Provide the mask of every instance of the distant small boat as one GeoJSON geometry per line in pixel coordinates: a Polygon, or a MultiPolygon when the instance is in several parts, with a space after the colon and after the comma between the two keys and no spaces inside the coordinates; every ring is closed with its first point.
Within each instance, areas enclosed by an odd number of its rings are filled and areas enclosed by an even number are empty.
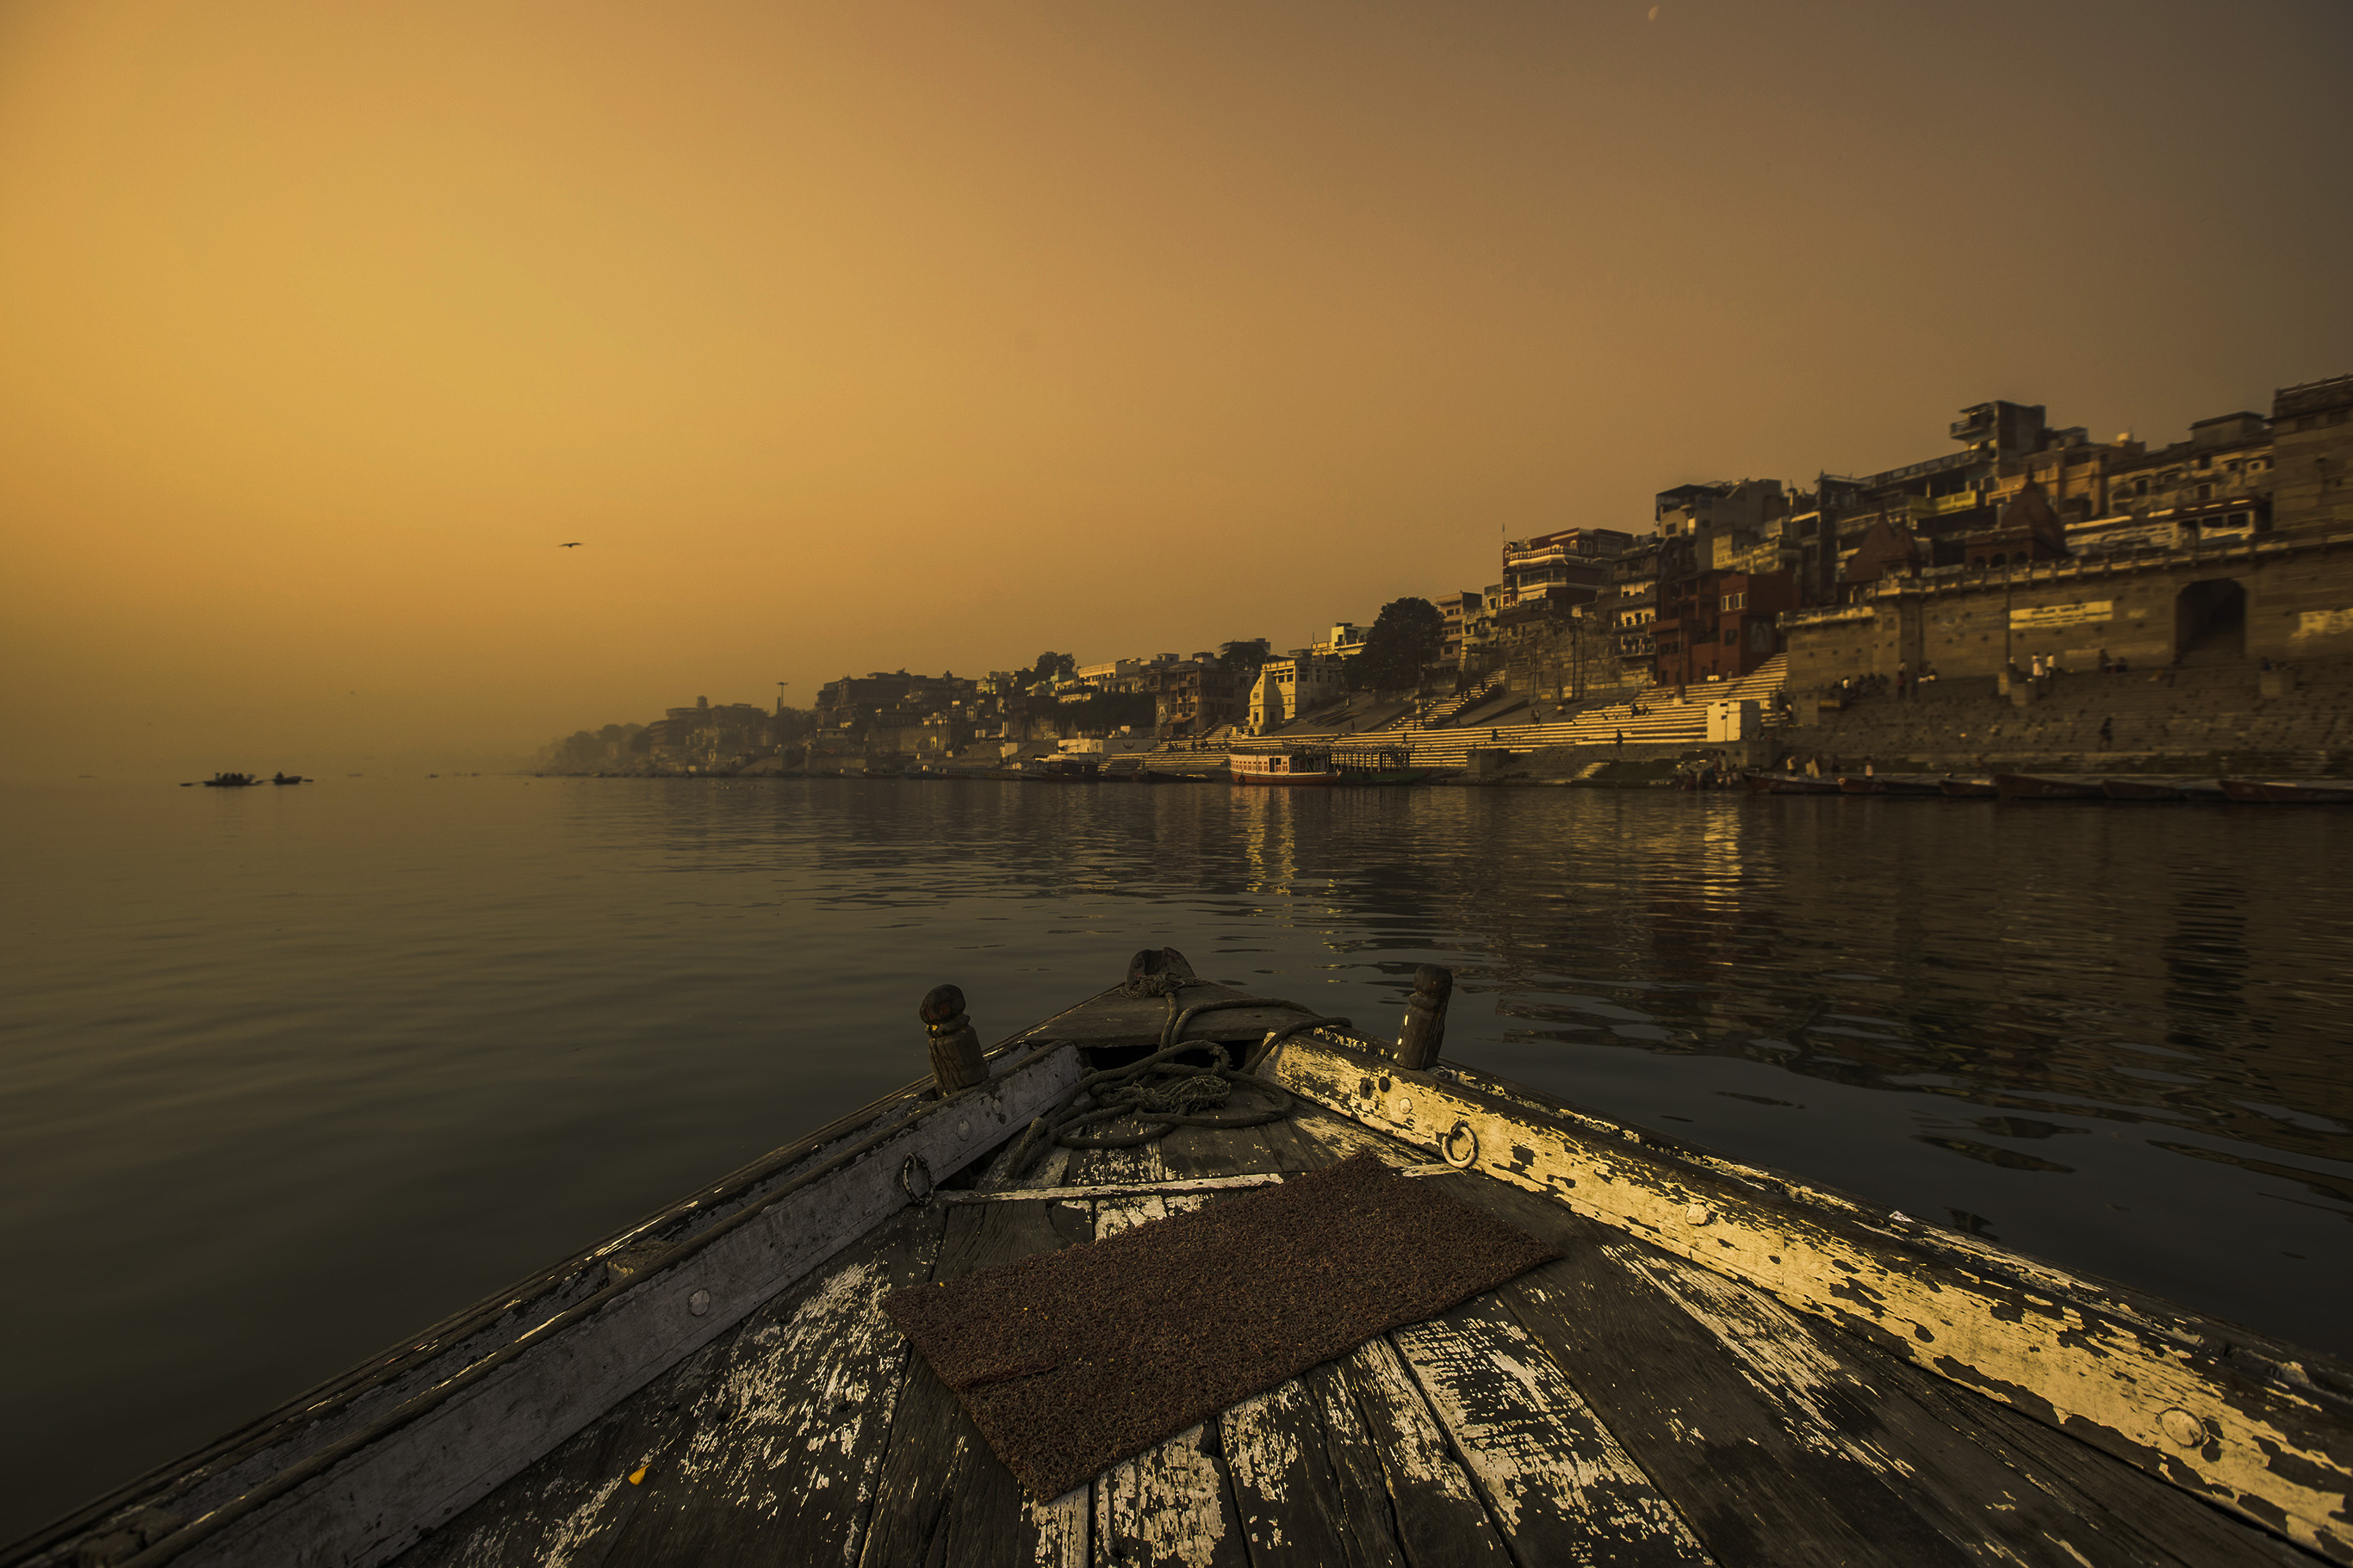
{"type": "Polygon", "coordinates": [[[1747,787],[1754,792],[1763,794],[1831,795],[1842,793],[1838,780],[1791,773],[1776,773],[1756,770],[1744,775],[1747,787]]]}
{"type": "Polygon", "coordinates": [[[902,770],[894,768],[866,766],[860,769],[860,776],[871,779],[899,779],[904,776],[902,770]]]}
{"type": "Polygon", "coordinates": [[[1846,794],[1890,796],[1940,796],[1944,794],[1937,781],[1901,775],[1841,775],[1836,780],[1840,789],[1846,794]]]}
{"type": "Polygon", "coordinates": [[[2107,798],[2098,780],[2075,777],[2063,777],[1997,773],[1992,782],[2000,799],[2007,800],[2091,800],[2107,798]]]}
{"type": "Polygon", "coordinates": [[[240,773],[216,773],[213,778],[203,782],[206,787],[244,787],[256,785],[264,782],[255,775],[240,773]]]}
{"type": "Polygon", "coordinates": [[[1987,777],[1948,777],[1938,780],[1938,787],[1946,796],[1955,798],[1989,799],[1998,798],[2000,793],[1992,778],[1987,777]]]}
{"type": "Polygon", "coordinates": [[[2253,804],[2334,805],[2353,804],[2353,783],[2343,781],[2259,781],[2226,779],[2220,780],[2220,787],[2232,801],[2253,804]]]}
{"type": "Polygon", "coordinates": [[[1031,782],[1071,783],[1092,783],[1100,781],[1100,763],[1071,757],[1059,756],[1044,759],[1032,768],[1025,768],[1022,777],[1031,782]]]}
{"type": "Polygon", "coordinates": [[[269,783],[276,785],[299,784],[314,781],[307,779],[301,775],[280,773],[273,775],[269,783]]]}

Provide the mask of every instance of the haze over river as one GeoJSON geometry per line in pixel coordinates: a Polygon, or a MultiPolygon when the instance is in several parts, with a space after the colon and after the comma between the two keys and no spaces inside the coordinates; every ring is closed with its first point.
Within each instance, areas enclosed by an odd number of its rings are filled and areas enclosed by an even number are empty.
{"type": "Polygon", "coordinates": [[[2326,1350],[2353,1353],[2353,1070],[2346,1044],[2353,1005],[2353,812],[1468,789],[1301,791],[827,780],[644,781],[404,777],[227,792],[96,781],[0,791],[8,984],[0,990],[0,1254],[11,1261],[0,1429],[0,1540],[22,1531],[927,1069],[916,1004],[933,984],[957,982],[991,1041],[1117,980],[1133,949],[1174,944],[1205,973],[1394,1034],[1416,963],[1456,968],[1447,1054],[1641,1123],[2326,1350]]]}

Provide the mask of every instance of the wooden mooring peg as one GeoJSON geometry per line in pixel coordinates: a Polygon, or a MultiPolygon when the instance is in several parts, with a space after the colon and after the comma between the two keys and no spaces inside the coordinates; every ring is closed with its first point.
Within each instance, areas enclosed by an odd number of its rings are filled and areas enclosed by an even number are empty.
{"type": "Polygon", "coordinates": [[[1443,1041],[1445,1014],[1451,995],[1452,978],[1451,970],[1435,964],[1417,967],[1414,992],[1410,994],[1394,1057],[1399,1068],[1415,1070],[1427,1069],[1436,1062],[1443,1041]]]}
{"type": "Polygon", "coordinates": [[[935,1083],[943,1098],[982,1084],[990,1074],[979,1040],[966,1015],[965,999],[958,986],[943,984],[927,993],[919,1011],[929,1036],[929,1047],[935,1083]]]}

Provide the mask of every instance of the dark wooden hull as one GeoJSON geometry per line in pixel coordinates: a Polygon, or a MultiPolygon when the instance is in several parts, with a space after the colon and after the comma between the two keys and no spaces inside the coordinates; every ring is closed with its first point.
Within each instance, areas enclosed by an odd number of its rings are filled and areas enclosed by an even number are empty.
{"type": "Polygon", "coordinates": [[[2220,782],[2221,790],[2232,801],[2248,804],[2285,805],[2353,805],[2353,784],[2308,784],[2291,781],[2256,781],[2224,779],[2220,782]]]}
{"type": "Polygon", "coordinates": [[[1866,795],[1915,797],[1941,797],[1944,793],[1936,781],[1870,775],[1845,775],[1837,781],[1842,793],[1866,795]]]}
{"type": "Polygon", "coordinates": [[[1843,793],[1838,781],[1801,774],[1753,772],[1744,775],[1744,782],[1750,790],[1758,794],[1833,795],[1843,793]]]}
{"type": "Polygon", "coordinates": [[[1999,796],[2004,800],[2102,800],[2107,798],[2099,782],[2094,780],[2003,773],[1994,775],[1993,784],[1999,796]]]}
{"type": "Polygon", "coordinates": [[[2121,777],[2102,780],[2103,794],[2110,800],[2129,803],[2220,803],[2228,798],[2222,785],[2214,780],[2181,778],[2121,777]]]}
{"type": "Polygon", "coordinates": [[[1992,781],[1986,779],[1947,778],[1939,781],[1938,786],[1941,794],[1950,798],[1988,799],[1999,798],[2000,793],[1992,781]]]}

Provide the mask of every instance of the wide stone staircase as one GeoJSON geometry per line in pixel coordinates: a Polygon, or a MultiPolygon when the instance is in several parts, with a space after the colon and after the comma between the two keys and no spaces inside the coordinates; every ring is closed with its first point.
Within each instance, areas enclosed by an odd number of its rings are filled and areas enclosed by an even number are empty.
{"type": "Polygon", "coordinates": [[[1627,701],[1587,709],[1566,721],[1517,726],[1424,729],[1399,737],[1410,745],[1415,767],[1462,767],[1474,748],[1496,746],[1521,751],[1560,746],[1615,746],[1621,737],[1626,745],[1706,744],[1706,705],[1720,700],[1755,700],[1769,712],[1786,682],[1786,656],[1777,655],[1743,679],[1686,688],[1680,702],[1673,688],[1652,685],[1641,689],[1627,701]]]}

